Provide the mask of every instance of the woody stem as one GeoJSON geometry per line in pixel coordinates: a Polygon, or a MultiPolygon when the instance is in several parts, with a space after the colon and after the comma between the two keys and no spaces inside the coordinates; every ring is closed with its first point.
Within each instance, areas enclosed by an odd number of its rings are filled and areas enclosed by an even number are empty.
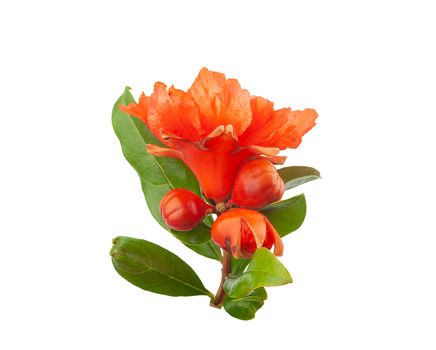
{"type": "Polygon", "coordinates": [[[211,306],[217,307],[221,307],[222,304],[226,294],[224,290],[224,284],[225,280],[231,271],[231,259],[232,255],[227,250],[223,250],[222,267],[222,272],[221,281],[213,302],[211,302],[211,306]]]}

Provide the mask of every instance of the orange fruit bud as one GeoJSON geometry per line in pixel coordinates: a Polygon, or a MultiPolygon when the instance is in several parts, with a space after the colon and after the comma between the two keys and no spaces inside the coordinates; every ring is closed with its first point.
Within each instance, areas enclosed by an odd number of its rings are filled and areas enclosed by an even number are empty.
{"type": "Polygon", "coordinates": [[[274,166],[270,161],[263,159],[255,159],[249,161],[242,166],[236,177],[230,202],[230,204],[234,204],[239,207],[255,209],[263,207],[282,198],[284,191],[284,183],[274,166]]]}
{"type": "Polygon", "coordinates": [[[213,213],[213,208],[194,193],[185,189],[175,189],[168,192],[162,199],[160,203],[160,213],[166,224],[172,229],[180,231],[189,231],[198,225],[206,215],[213,213]]]}
{"type": "Polygon", "coordinates": [[[213,224],[211,232],[212,238],[220,247],[232,253],[235,258],[250,258],[257,248],[262,247],[269,249],[274,245],[274,254],[280,257],[283,253],[283,244],[281,238],[273,226],[266,217],[262,214],[253,210],[245,209],[235,208],[229,210],[218,216],[217,220],[213,224]]]}

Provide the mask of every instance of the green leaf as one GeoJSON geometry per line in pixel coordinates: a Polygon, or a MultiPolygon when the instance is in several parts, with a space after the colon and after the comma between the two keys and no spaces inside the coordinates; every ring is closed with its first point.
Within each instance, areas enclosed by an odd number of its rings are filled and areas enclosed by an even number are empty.
{"type": "Polygon", "coordinates": [[[228,296],[224,299],[223,306],[227,313],[236,318],[243,320],[250,320],[254,318],[257,311],[263,306],[264,302],[267,298],[267,293],[265,289],[261,287],[253,291],[252,293],[245,297],[237,298],[232,298],[228,296]]]}
{"type": "Polygon", "coordinates": [[[217,260],[221,260],[222,255],[220,249],[212,240],[207,243],[208,244],[192,245],[184,243],[182,243],[186,246],[199,254],[209,258],[217,260]]]}
{"type": "Polygon", "coordinates": [[[239,274],[245,271],[245,270],[249,263],[251,259],[239,258],[238,259],[233,257],[232,256],[231,269],[231,273],[234,274],[239,274]]]}
{"type": "Polygon", "coordinates": [[[293,282],[291,276],[282,263],[266,248],[258,248],[254,254],[245,272],[239,275],[229,275],[224,284],[224,289],[228,296],[235,298],[247,296],[256,289],[262,287],[277,286],[293,282]]]}
{"type": "MultiPolygon", "coordinates": [[[[121,144],[123,153],[128,161],[137,172],[140,178],[143,192],[147,203],[151,213],[161,226],[171,232],[171,230],[165,223],[160,215],[159,209],[159,205],[162,198],[167,192],[175,188],[186,188],[201,196],[201,192],[198,182],[193,174],[183,162],[175,158],[161,157],[156,157],[148,153],[145,148],[147,144],[151,144],[162,145],[162,143],[153,135],[142,121],[123,112],[119,108],[120,104],[125,105],[135,101],[130,93],[129,88],[126,88],[124,92],[115,104],[112,113],[112,121],[115,132],[121,144]]],[[[210,234],[205,231],[206,225],[197,230],[186,232],[182,235],[172,232],[172,233],[186,245],[197,252],[204,251],[206,256],[220,261],[221,255],[213,253],[215,249],[214,243],[211,241],[210,234]],[[197,245],[194,249],[192,248],[193,244],[197,245]],[[203,245],[203,249],[198,245],[203,245]]]]}
{"type": "Polygon", "coordinates": [[[110,253],[115,270],[125,279],[136,286],[147,291],[172,296],[183,296],[206,295],[213,298],[213,294],[206,289],[197,275],[189,265],[173,253],[153,243],[144,240],[121,236],[114,239],[112,248],[110,253]]]}
{"type": "Polygon", "coordinates": [[[214,221],[213,217],[210,215],[208,216],[206,216],[203,221],[204,223],[210,227],[211,227],[214,221]]]}
{"type": "Polygon", "coordinates": [[[300,194],[300,195],[278,202],[273,203],[260,210],[269,220],[278,232],[281,237],[283,237],[299,228],[304,221],[306,213],[306,203],[304,194],[300,194]]]}
{"type": "Polygon", "coordinates": [[[278,170],[279,174],[283,180],[285,185],[285,190],[287,190],[295,187],[310,181],[312,181],[320,178],[320,174],[319,171],[313,168],[304,166],[293,166],[289,167],[285,167],[278,170]]]}
{"type": "Polygon", "coordinates": [[[190,231],[177,231],[170,228],[170,232],[178,239],[184,243],[191,245],[200,245],[208,242],[211,238],[210,227],[202,223],[199,224],[199,225],[190,231]]]}

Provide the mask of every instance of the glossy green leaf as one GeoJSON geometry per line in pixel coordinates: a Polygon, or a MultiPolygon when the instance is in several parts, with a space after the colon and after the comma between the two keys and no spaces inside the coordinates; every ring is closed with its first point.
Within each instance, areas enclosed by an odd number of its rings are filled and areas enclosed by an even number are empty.
{"type": "Polygon", "coordinates": [[[260,210],[269,220],[273,225],[280,235],[282,237],[298,229],[304,221],[306,213],[306,202],[303,194],[278,202],[273,203],[260,210]]]}
{"type": "Polygon", "coordinates": [[[258,288],[263,287],[277,286],[293,282],[291,276],[282,263],[266,248],[258,248],[254,254],[245,272],[238,275],[229,275],[224,284],[224,289],[229,297],[236,298],[247,296],[253,291],[258,288]]]}
{"type": "MultiPolygon", "coordinates": [[[[165,194],[172,189],[177,188],[186,188],[200,195],[201,193],[198,182],[193,174],[182,161],[174,158],[162,157],[156,157],[146,152],[145,148],[147,144],[153,144],[162,145],[160,141],[152,134],[144,123],[137,118],[132,117],[118,109],[120,104],[125,105],[135,101],[130,93],[129,88],[126,88],[124,92],[116,102],[113,109],[112,116],[112,121],[115,132],[121,144],[123,153],[128,161],[137,172],[141,180],[141,184],[144,195],[151,213],[161,226],[171,232],[160,215],[159,208],[160,201],[165,194]]],[[[204,251],[207,257],[220,260],[221,256],[214,253],[216,250],[216,246],[210,238],[210,233],[205,232],[206,224],[200,228],[189,232],[184,232],[182,236],[176,232],[172,232],[180,240],[187,246],[192,249],[193,244],[197,245],[194,251],[199,252],[204,251]],[[198,245],[204,245],[203,249],[198,245]]]]}
{"type": "Polygon", "coordinates": [[[110,253],[115,270],[125,279],[136,286],[147,291],[172,296],[183,296],[206,295],[213,298],[213,294],[206,289],[197,275],[189,265],[173,253],[153,243],[143,240],[127,237],[120,237],[114,238],[112,248],[110,253]]]}
{"type": "Polygon", "coordinates": [[[177,231],[170,228],[170,232],[178,239],[184,243],[191,245],[200,245],[209,242],[211,238],[210,227],[202,223],[190,231],[177,231]]]}
{"type": "Polygon", "coordinates": [[[220,249],[213,241],[209,241],[207,244],[193,245],[182,243],[186,246],[197,253],[206,257],[217,260],[221,260],[222,255],[220,249]]]}
{"type": "Polygon", "coordinates": [[[210,215],[208,216],[206,216],[203,221],[203,223],[204,223],[210,227],[211,227],[214,221],[213,217],[210,215]]]}
{"type": "Polygon", "coordinates": [[[236,318],[243,320],[250,320],[254,318],[257,311],[263,306],[264,302],[267,298],[267,291],[263,288],[258,288],[251,293],[247,296],[239,298],[232,298],[228,296],[224,299],[223,306],[227,313],[236,318]]]}
{"type": "Polygon", "coordinates": [[[310,181],[312,181],[320,178],[320,175],[319,171],[311,167],[301,166],[293,166],[289,167],[285,167],[278,170],[279,174],[283,180],[285,185],[285,190],[287,190],[295,187],[310,181]]]}
{"type": "Polygon", "coordinates": [[[239,258],[238,259],[233,257],[232,256],[231,269],[231,273],[234,274],[239,274],[245,271],[245,270],[249,263],[251,259],[239,258]]]}

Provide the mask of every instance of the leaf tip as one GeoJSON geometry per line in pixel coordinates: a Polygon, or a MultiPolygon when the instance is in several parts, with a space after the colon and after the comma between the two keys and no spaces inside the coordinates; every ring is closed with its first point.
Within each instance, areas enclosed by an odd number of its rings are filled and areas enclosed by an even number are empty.
{"type": "Polygon", "coordinates": [[[112,239],[112,246],[110,251],[109,254],[112,258],[117,258],[121,256],[121,255],[118,249],[118,245],[119,237],[116,237],[112,239]]]}

